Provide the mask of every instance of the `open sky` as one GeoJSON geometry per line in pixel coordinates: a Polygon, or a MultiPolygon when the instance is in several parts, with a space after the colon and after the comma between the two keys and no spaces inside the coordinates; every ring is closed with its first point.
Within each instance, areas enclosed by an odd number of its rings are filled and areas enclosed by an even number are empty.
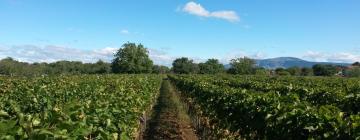
{"type": "Polygon", "coordinates": [[[184,0],[0,0],[0,59],[9,56],[21,61],[34,62],[51,62],[64,59],[88,62],[93,62],[99,59],[110,61],[112,57],[112,53],[124,43],[129,42],[143,43],[149,50],[150,56],[157,64],[170,65],[174,58],[182,56],[190,57],[196,61],[203,61],[209,58],[217,58],[226,64],[230,58],[247,56],[258,59],[286,56],[296,57],[312,61],[353,62],[360,61],[360,0],[198,0],[194,1],[184,0]]]}

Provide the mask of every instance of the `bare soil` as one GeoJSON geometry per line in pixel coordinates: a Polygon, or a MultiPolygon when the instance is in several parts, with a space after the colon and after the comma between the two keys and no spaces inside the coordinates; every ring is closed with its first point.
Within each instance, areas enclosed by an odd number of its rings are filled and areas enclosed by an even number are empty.
{"type": "Polygon", "coordinates": [[[181,104],[180,99],[178,95],[170,83],[168,79],[163,80],[163,81],[158,100],[157,105],[154,106],[153,111],[151,118],[148,122],[147,128],[143,136],[143,140],[199,140],[191,124],[189,117],[181,104]]]}

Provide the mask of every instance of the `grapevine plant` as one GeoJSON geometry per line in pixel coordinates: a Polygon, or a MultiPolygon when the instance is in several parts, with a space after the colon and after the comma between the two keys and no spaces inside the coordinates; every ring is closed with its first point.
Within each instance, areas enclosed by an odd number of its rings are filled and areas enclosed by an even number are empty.
{"type": "Polygon", "coordinates": [[[161,81],[161,77],[157,75],[82,75],[80,76],[67,76],[28,78],[14,78],[10,77],[6,78],[1,78],[0,83],[0,139],[133,139],[137,134],[139,130],[141,117],[149,108],[154,102],[159,90],[161,81]]]}
{"type": "MultiPolygon", "coordinates": [[[[360,139],[359,100],[359,93],[356,87],[359,82],[351,83],[352,79],[344,80],[346,79],[334,78],[329,79],[321,78],[314,78],[304,79],[297,77],[299,83],[295,82],[296,78],[292,77],[283,78],[269,77],[235,76],[189,75],[170,75],[169,77],[185,97],[192,99],[194,105],[200,106],[199,110],[210,119],[211,126],[215,126],[219,130],[226,130],[233,134],[232,138],[237,139],[337,139],[360,139]],[[325,84],[338,85],[338,87],[330,87],[325,84]],[[319,87],[306,83],[308,82],[316,84],[319,87]],[[343,84],[344,81],[350,85],[343,84]],[[324,81],[323,85],[320,81],[324,81]]],[[[220,138],[224,137],[218,134],[220,138]]]]}

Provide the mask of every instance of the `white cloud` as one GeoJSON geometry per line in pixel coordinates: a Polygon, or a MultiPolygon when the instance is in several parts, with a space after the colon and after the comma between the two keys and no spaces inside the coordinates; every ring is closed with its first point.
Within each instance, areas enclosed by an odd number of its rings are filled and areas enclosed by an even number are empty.
{"type": "Polygon", "coordinates": [[[250,58],[257,59],[263,59],[268,55],[262,52],[256,52],[255,54],[251,55],[250,54],[250,58]]]}
{"type": "MultiPolygon", "coordinates": [[[[89,63],[95,62],[100,59],[107,62],[111,62],[112,59],[118,48],[112,47],[107,47],[99,49],[89,50],[83,50],[74,48],[52,45],[45,46],[25,45],[19,45],[15,46],[9,46],[11,47],[4,46],[0,46],[0,59],[7,57],[12,57],[18,61],[27,62],[53,62],[62,60],[75,61],[79,61],[89,63]]],[[[154,62],[154,64],[171,66],[172,61],[176,58],[168,55],[166,51],[149,48],[149,56],[154,62]]]]}
{"type": "Polygon", "coordinates": [[[194,2],[188,2],[183,9],[183,11],[188,12],[190,14],[196,15],[199,16],[208,17],[210,16],[210,12],[208,11],[199,4],[198,4],[194,2]]]}
{"type": "Polygon", "coordinates": [[[161,50],[159,50],[150,48],[148,49],[149,53],[149,57],[153,60],[154,64],[162,65],[167,66],[171,66],[173,60],[177,59],[176,58],[167,54],[165,51],[161,50]]]}
{"type": "Polygon", "coordinates": [[[360,55],[357,55],[349,53],[341,52],[342,53],[337,53],[332,55],[328,58],[327,59],[328,61],[335,62],[348,62],[346,63],[360,62],[360,55]]]}
{"type": "MultiPolygon", "coordinates": [[[[12,57],[19,61],[28,62],[53,62],[63,60],[74,61],[91,62],[95,62],[100,59],[109,62],[113,59],[113,54],[119,49],[116,47],[107,47],[98,49],[90,50],[84,50],[75,48],[53,45],[42,46],[28,45],[22,45],[12,46],[0,45],[0,59],[7,57],[12,57]]],[[[352,63],[360,60],[360,55],[353,53],[342,52],[336,53],[325,53],[313,51],[307,51],[303,56],[303,58],[313,61],[336,62],[341,62],[352,63]]],[[[171,66],[174,59],[179,58],[179,56],[173,56],[168,53],[168,49],[160,49],[148,48],[149,52],[149,56],[154,62],[154,64],[162,65],[171,66]]],[[[226,54],[217,57],[223,64],[228,64],[231,59],[242,57],[246,56],[255,59],[264,59],[267,55],[262,52],[247,52],[240,50],[234,50],[226,54]]],[[[195,57],[187,56],[197,62],[203,62],[208,59],[195,57]]]]}
{"type": "Polygon", "coordinates": [[[303,58],[305,58],[309,59],[313,61],[319,61],[317,62],[321,61],[325,61],[325,54],[323,53],[312,51],[308,51],[304,54],[303,58]]]}
{"type": "Polygon", "coordinates": [[[95,53],[103,55],[109,55],[113,56],[114,54],[118,49],[119,48],[106,47],[106,48],[94,50],[95,53]]]}
{"type": "Polygon", "coordinates": [[[197,3],[193,2],[189,2],[183,7],[182,11],[187,12],[187,13],[201,17],[203,17],[210,18],[210,17],[222,19],[232,22],[236,22],[240,21],[240,18],[235,11],[222,10],[218,11],[214,11],[212,12],[207,10],[201,5],[197,3]]]}
{"type": "Polygon", "coordinates": [[[228,64],[229,63],[231,59],[241,58],[246,57],[254,59],[265,59],[267,56],[267,54],[263,52],[248,52],[241,50],[232,50],[232,51],[228,53],[224,56],[219,59],[221,63],[226,64],[228,64]]]}
{"type": "Polygon", "coordinates": [[[223,19],[234,22],[237,21],[239,21],[239,17],[237,16],[236,12],[232,11],[216,11],[214,12],[213,13],[212,11],[211,16],[214,17],[218,18],[223,19]]]}
{"type": "Polygon", "coordinates": [[[360,55],[350,53],[346,52],[329,53],[325,53],[312,51],[307,51],[303,56],[303,58],[308,59],[312,61],[323,62],[331,62],[348,63],[352,63],[358,61],[360,61],[360,55]]]}
{"type": "Polygon", "coordinates": [[[100,59],[105,61],[109,61],[112,59],[113,53],[117,50],[114,48],[107,48],[95,50],[82,50],[74,48],[60,46],[50,45],[46,46],[24,45],[20,45],[16,46],[6,47],[1,47],[0,56],[1,58],[8,57],[12,57],[16,59],[17,60],[25,62],[53,62],[63,60],[75,61],[90,62],[95,62],[100,59]]]}
{"type": "Polygon", "coordinates": [[[219,61],[225,64],[229,63],[231,59],[243,57],[247,56],[247,54],[245,52],[241,51],[233,51],[227,54],[223,57],[221,57],[223,58],[219,61]]]}

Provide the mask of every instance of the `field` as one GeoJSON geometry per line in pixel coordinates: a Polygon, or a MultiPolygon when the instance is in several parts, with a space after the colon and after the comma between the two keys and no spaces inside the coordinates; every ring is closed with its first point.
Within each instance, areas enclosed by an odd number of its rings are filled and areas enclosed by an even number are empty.
{"type": "Polygon", "coordinates": [[[198,137],[204,139],[360,139],[360,80],[355,78],[317,77],[268,77],[224,75],[168,75],[168,80],[162,80],[164,75],[82,75],[80,76],[62,76],[29,78],[17,77],[0,77],[0,139],[143,139],[158,139],[162,137],[178,139],[189,139],[189,134],[191,139],[195,139],[191,128],[186,126],[191,123],[198,137]],[[147,116],[151,117],[150,126],[147,134],[141,134],[147,116]],[[168,135],[160,133],[176,133],[176,135],[168,135]],[[173,132],[166,129],[180,129],[173,132]]]}
{"type": "Polygon", "coordinates": [[[245,76],[225,76],[181,75],[170,77],[187,101],[192,107],[200,123],[209,134],[215,136],[216,138],[237,139],[245,138],[250,139],[324,139],[328,138],[333,139],[360,139],[360,79],[306,77],[267,77],[245,76]]]}
{"type": "Polygon", "coordinates": [[[93,75],[94,76],[87,75],[83,76],[70,76],[30,78],[0,78],[0,139],[93,139],[129,139],[134,137],[139,130],[141,117],[149,109],[156,99],[161,83],[161,76],[155,75],[105,75],[101,76],[93,75]]]}

